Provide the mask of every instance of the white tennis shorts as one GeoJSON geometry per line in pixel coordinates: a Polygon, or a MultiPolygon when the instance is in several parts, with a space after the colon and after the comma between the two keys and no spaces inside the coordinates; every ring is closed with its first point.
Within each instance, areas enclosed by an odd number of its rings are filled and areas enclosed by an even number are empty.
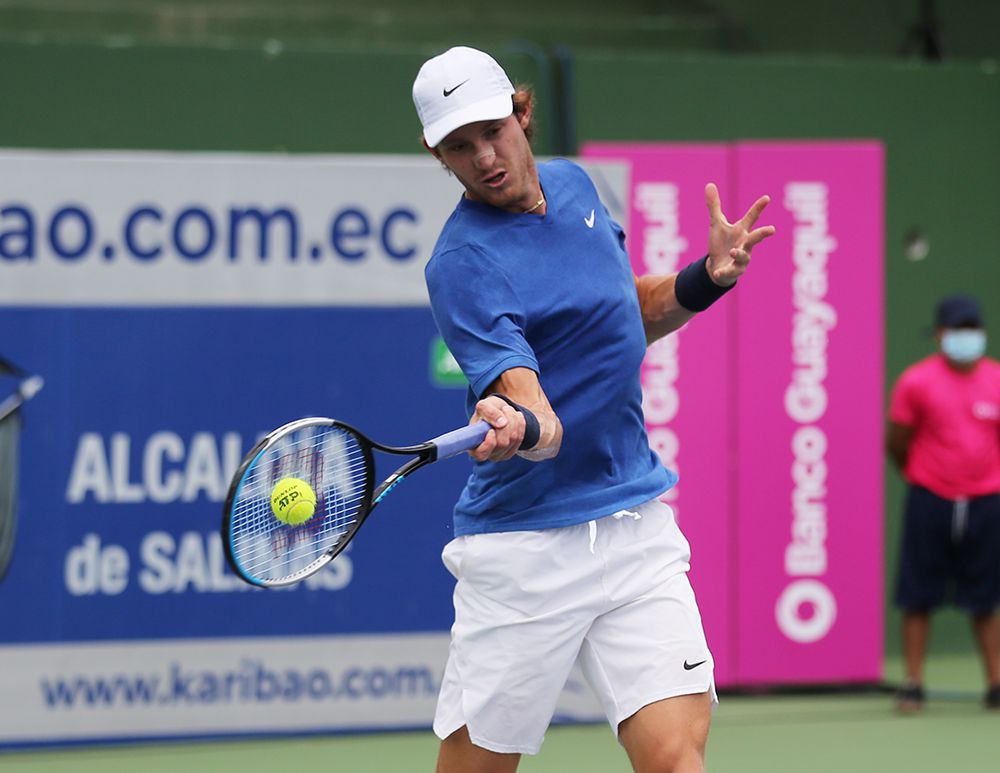
{"type": "Polygon", "coordinates": [[[548,530],[482,534],[457,537],[443,549],[443,562],[457,580],[454,596],[456,618],[434,723],[434,732],[443,740],[465,724],[475,745],[500,753],[537,754],[560,693],[577,658],[616,735],[619,724],[646,705],[673,696],[710,692],[715,704],[714,665],[688,576],[690,549],[668,506],[655,499],[631,510],[579,525],[548,530]]]}

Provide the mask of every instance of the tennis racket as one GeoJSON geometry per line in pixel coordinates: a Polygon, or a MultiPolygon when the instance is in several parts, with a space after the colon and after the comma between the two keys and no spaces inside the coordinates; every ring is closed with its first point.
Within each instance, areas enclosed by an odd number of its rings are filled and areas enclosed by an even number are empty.
{"type": "Polygon", "coordinates": [[[395,447],[379,444],[343,422],[326,418],[306,418],[283,425],[264,437],[246,456],[231,482],[223,511],[222,537],[229,566],[240,578],[256,586],[271,587],[293,584],[319,571],[346,548],[377,504],[404,478],[422,467],[479,446],[491,427],[481,421],[413,446],[395,447]],[[272,509],[272,494],[277,483],[293,477],[308,484],[316,497],[313,515],[297,525],[279,519],[272,509]],[[377,485],[373,449],[396,455],[414,456],[377,485]]]}

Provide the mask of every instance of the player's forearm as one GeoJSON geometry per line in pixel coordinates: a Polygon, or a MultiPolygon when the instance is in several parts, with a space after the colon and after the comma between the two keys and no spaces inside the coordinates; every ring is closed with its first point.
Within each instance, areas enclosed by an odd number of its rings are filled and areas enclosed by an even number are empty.
{"type": "Polygon", "coordinates": [[[530,461],[540,461],[556,457],[561,446],[563,431],[561,422],[550,406],[546,407],[537,405],[533,408],[526,405],[534,414],[538,420],[540,433],[538,442],[532,448],[519,451],[518,455],[530,461]]]}
{"type": "Polygon", "coordinates": [[[887,445],[887,451],[889,456],[900,471],[905,468],[908,455],[908,446],[890,441],[887,445]]]}
{"type": "Polygon", "coordinates": [[[539,431],[538,441],[530,448],[518,451],[518,455],[531,461],[539,461],[555,457],[560,449],[563,433],[561,422],[552,407],[539,382],[536,374],[528,368],[512,368],[502,374],[491,386],[489,391],[502,394],[532,412],[538,423],[539,431]]]}
{"type": "Polygon", "coordinates": [[[666,276],[656,275],[637,276],[635,280],[647,345],[678,329],[693,317],[696,313],[685,308],[678,302],[675,290],[676,274],[666,276]]]}
{"type": "Polygon", "coordinates": [[[732,264],[722,269],[713,268],[713,259],[709,256],[693,262],[674,275],[634,277],[648,344],[679,328],[699,312],[705,310],[735,287],[737,277],[743,273],[749,260],[749,252],[733,248],[732,252],[732,264]]]}
{"type": "Polygon", "coordinates": [[[890,421],[888,426],[886,448],[889,456],[901,471],[905,468],[913,435],[913,429],[907,425],[903,425],[890,421]]]}

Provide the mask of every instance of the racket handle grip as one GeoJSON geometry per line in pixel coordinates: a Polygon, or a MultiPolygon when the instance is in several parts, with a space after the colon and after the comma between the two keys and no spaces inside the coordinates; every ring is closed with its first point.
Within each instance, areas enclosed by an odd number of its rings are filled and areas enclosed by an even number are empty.
{"type": "Polygon", "coordinates": [[[482,442],[491,427],[486,421],[479,421],[474,424],[463,427],[434,438],[430,442],[437,447],[437,459],[445,459],[474,448],[482,442]]]}

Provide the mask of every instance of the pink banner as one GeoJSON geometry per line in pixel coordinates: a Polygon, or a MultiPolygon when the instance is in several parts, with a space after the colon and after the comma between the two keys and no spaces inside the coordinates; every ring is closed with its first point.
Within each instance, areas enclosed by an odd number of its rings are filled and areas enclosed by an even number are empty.
{"type": "Polygon", "coordinates": [[[883,153],[878,143],[741,143],[734,149],[739,205],[745,210],[759,194],[768,193],[772,200],[762,221],[777,226],[777,234],[760,248],[737,298],[736,327],[737,386],[736,499],[738,503],[736,625],[740,635],[733,666],[740,683],[859,681],[880,679],[883,648],[882,474],[883,272],[883,153]]]}
{"type": "Polygon", "coordinates": [[[882,368],[882,151],[876,143],[746,143],[733,146],[593,143],[584,147],[584,156],[630,160],[632,171],[628,248],[636,274],[670,274],[704,254],[708,228],[703,186],[716,181],[727,216],[736,220],[760,193],[773,199],[761,222],[776,224],[779,233],[758,249],[750,271],[737,290],[677,333],[652,346],[642,369],[644,404],[651,442],[667,466],[680,472],[678,487],[663,498],[675,508],[693,551],[692,576],[721,685],[864,681],[881,678],[882,641],[881,440],[882,368]]]}
{"type": "MultiPolygon", "coordinates": [[[[675,509],[681,526],[692,547],[691,577],[716,665],[717,683],[730,683],[733,640],[732,586],[735,579],[730,555],[735,535],[731,528],[731,470],[729,454],[734,416],[731,395],[731,351],[728,344],[732,304],[730,295],[688,325],[650,347],[641,372],[645,413],[650,441],[665,465],[679,473],[679,484],[662,498],[675,509]]],[[[706,254],[709,218],[704,197],[704,185],[711,180],[718,185],[724,200],[737,197],[730,183],[730,149],[723,145],[595,144],[584,147],[585,157],[626,159],[632,162],[630,221],[624,224],[632,266],[636,274],[671,274],[706,254]]]]}

